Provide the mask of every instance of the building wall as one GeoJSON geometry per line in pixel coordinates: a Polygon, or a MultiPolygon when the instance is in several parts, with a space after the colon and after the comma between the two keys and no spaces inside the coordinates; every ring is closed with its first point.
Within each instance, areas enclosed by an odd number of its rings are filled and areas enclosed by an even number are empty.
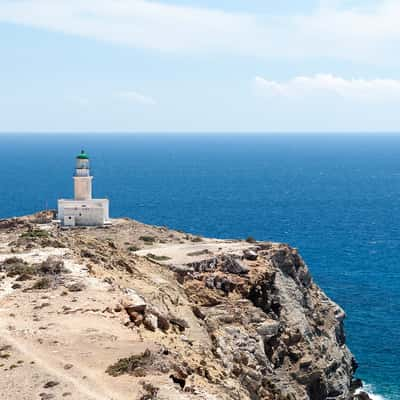
{"type": "Polygon", "coordinates": [[[73,220],[75,219],[75,226],[100,226],[109,220],[109,203],[107,199],[96,199],[87,201],[63,200],[58,200],[58,219],[65,225],[73,224],[73,220]]]}

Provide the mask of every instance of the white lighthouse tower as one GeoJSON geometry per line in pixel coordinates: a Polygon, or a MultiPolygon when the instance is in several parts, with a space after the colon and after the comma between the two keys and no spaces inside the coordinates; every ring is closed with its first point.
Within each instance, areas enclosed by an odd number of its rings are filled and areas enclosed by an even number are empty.
{"type": "Polygon", "coordinates": [[[92,199],[92,182],[93,178],[90,173],[90,162],[89,157],[83,149],[76,159],[75,173],[73,177],[74,181],[74,200],[68,200],[62,199],[58,200],[58,218],[63,226],[101,226],[110,223],[109,218],[109,203],[108,199],[92,199]]]}
{"type": "Polygon", "coordinates": [[[90,162],[88,156],[83,149],[80,154],[76,158],[76,166],[74,178],[74,200],[92,200],[92,181],[93,177],[90,174],[90,162]]]}

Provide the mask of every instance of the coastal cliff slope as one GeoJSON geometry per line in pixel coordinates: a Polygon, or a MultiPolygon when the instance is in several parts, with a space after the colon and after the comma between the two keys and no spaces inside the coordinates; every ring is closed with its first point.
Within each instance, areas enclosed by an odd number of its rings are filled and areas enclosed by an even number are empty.
{"type": "Polygon", "coordinates": [[[44,212],[31,216],[0,221],[0,399],[102,399],[106,400],[158,399],[287,400],[350,399],[354,397],[356,362],[346,346],[343,324],[345,312],[329,299],[313,281],[306,265],[296,250],[287,245],[264,242],[208,239],[160,227],[149,226],[129,219],[114,220],[111,227],[62,229],[51,223],[52,213],[44,212]]]}

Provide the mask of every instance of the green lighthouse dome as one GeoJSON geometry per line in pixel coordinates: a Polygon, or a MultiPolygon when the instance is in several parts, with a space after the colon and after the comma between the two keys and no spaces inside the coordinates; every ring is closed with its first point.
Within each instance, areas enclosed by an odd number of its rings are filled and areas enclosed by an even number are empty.
{"type": "Polygon", "coordinates": [[[88,154],[83,150],[81,150],[81,153],[75,158],[83,160],[88,160],[89,158],[88,154]]]}

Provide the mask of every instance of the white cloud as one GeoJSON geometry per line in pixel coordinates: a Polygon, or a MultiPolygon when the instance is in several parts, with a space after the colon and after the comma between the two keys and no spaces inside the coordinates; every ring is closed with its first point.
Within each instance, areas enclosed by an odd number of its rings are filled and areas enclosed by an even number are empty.
{"type": "Polygon", "coordinates": [[[383,0],[375,2],[373,6],[361,8],[348,8],[340,7],[341,1],[321,2],[320,6],[307,15],[290,15],[283,17],[229,12],[216,9],[172,5],[154,1],[140,0],[0,0],[0,21],[26,25],[142,48],[176,52],[221,52],[268,57],[335,57],[349,59],[366,60],[373,63],[391,62],[400,58],[394,50],[400,38],[400,2],[396,0],[383,0]]]}
{"type": "Polygon", "coordinates": [[[371,132],[398,131],[400,124],[400,115],[397,110],[400,99],[400,80],[380,79],[345,78],[329,74],[319,74],[311,76],[299,76],[283,81],[270,80],[259,76],[252,80],[256,91],[255,103],[257,108],[257,116],[268,128],[275,126],[277,130],[291,131],[322,132],[328,131],[333,132],[371,132]]]}
{"type": "Polygon", "coordinates": [[[255,78],[255,85],[263,94],[277,96],[292,98],[301,98],[303,99],[311,97],[319,98],[334,97],[339,97],[343,99],[347,99],[361,101],[388,101],[400,99],[400,80],[384,79],[374,79],[370,80],[364,79],[347,79],[329,74],[318,74],[313,76],[299,76],[285,82],[279,82],[263,78],[259,76],[255,78]]]}
{"type": "Polygon", "coordinates": [[[157,103],[156,102],[152,97],[144,95],[135,91],[124,91],[126,92],[121,92],[117,93],[117,96],[121,98],[132,102],[137,103],[144,105],[154,105],[157,103]]]}
{"type": "Polygon", "coordinates": [[[246,46],[257,28],[252,26],[254,20],[252,16],[230,14],[222,11],[191,7],[167,5],[161,3],[143,0],[6,0],[0,2],[0,20],[89,37],[101,40],[120,43],[136,47],[170,51],[224,49],[233,51],[242,41],[246,46]],[[250,36],[244,33],[249,30],[250,36]]]}

